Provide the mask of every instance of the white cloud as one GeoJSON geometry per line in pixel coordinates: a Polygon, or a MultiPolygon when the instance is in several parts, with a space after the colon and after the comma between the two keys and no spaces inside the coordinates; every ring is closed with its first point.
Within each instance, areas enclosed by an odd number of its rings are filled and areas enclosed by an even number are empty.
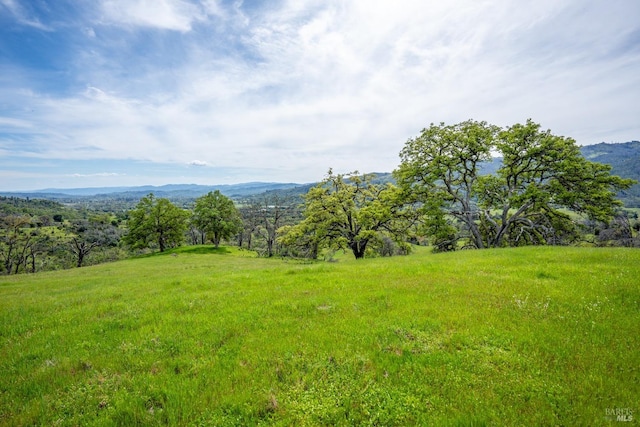
{"type": "Polygon", "coordinates": [[[180,0],[103,0],[102,7],[104,13],[107,20],[117,23],[165,29],[186,32],[191,30],[191,26],[194,21],[203,20],[202,9],[189,2],[180,0]]]}
{"type": "Polygon", "coordinates": [[[228,13],[220,3],[220,0],[203,0],[202,5],[204,8],[208,15],[217,16],[223,18],[228,18],[228,13]]]}
{"type": "Polygon", "coordinates": [[[202,161],[198,160],[194,160],[189,163],[190,166],[201,167],[205,167],[207,166],[207,162],[202,161]]]}
{"type": "Polygon", "coordinates": [[[35,28],[39,30],[48,31],[53,31],[50,27],[42,23],[37,19],[29,16],[29,13],[15,0],[0,0],[0,5],[4,6],[18,21],[20,24],[35,28]]]}
{"type": "Polygon", "coordinates": [[[10,129],[14,130],[23,129],[31,129],[34,127],[30,121],[24,119],[20,119],[8,117],[0,117],[0,129],[10,129]]]}

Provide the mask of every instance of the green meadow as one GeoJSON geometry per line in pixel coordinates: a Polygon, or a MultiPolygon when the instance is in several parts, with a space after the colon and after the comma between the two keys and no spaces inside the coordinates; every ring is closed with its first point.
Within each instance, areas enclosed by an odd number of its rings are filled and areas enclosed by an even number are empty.
{"type": "Polygon", "coordinates": [[[333,262],[307,262],[257,258],[245,250],[199,246],[98,266],[57,272],[0,277],[0,425],[124,425],[294,425],[616,425],[615,410],[626,410],[636,423],[640,413],[640,251],[631,249],[535,247],[433,254],[423,247],[406,257],[354,260],[346,254],[333,262]]]}

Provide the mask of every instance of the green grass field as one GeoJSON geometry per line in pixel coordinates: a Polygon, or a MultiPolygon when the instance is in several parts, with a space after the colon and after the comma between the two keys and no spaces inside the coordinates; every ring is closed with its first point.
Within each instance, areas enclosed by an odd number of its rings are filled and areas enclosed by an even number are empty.
{"type": "Polygon", "coordinates": [[[187,247],[175,252],[80,269],[30,275],[0,277],[0,424],[5,425],[422,425],[616,425],[615,409],[626,409],[636,423],[640,413],[640,251],[620,248],[564,248],[542,247],[432,254],[423,248],[406,257],[353,260],[346,255],[337,262],[308,263],[252,257],[250,253],[233,248],[187,247]]]}

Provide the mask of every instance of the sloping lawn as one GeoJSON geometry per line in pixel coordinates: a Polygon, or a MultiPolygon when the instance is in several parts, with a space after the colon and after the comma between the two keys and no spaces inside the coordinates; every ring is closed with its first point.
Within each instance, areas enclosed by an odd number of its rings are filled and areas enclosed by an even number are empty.
{"type": "Polygon", "coordinates": [[[346,255],[333,263],[312,263],[260,258],[234,248],[186,247],[175,252],[98,266],[43,274],[0,277],[0,424],[5,425],[560,425],[599,425],[616,422],[616,410],[627,410],[635,420],[640,412],[640,251],[629,249],[554,248],[546,247],[476,251],[434,255],[423,248],[406,257],[353,260],[346,255]]]}

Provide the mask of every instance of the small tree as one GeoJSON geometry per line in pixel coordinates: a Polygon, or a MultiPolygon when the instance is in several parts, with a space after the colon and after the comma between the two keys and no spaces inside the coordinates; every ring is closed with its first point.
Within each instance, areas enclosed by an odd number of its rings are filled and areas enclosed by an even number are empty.
{"type": "Polygon", "coordinates": [[[309,191],[305,197],[304,220],[298,225],[284,229],[280,242],[291,244],[297,240],[303,240],[304,246],[312,248],[311,254],[317,255],[317,248],[322,245],[335,248],[350,248],[357,260],[364,257],[368,245],[378,239],[383,232],[396,239],[401,239],[408,228],[408,209],[403,209],[399,189],[391,184],[381,185],[372,183],[373,175],[359,175],[357,171],[346,175],[341,174],[335,175],[329,170],[328,176],[320,183],[309,191]]]}
{"type": "Polygon", "coordinates": [[[70,226],[70,230],[69,244],[76,261],[76,267],[82,267],[86,258],[95,248],[103,246],[116,246],[121,234],[117,226],[113,225],[108,215],[100,215],[89,218],[73,221],[70,226]]]}
{"type": "Polygon", "coordinates": [[[300,204],[301,200],[299,195],[283,195],[277,192],[267,192],[262,194],[250,197],[243,202],[243,206],[240,210],[244,225],[242,232],[238,233],[238,244],[268,257],[281,253],[283,249],[279,238],[282,227],[297,224],[302,218],[300,204]]]}
{"type": "Polygon", "coordinates": [[[217,189],[215,192],[211,192],[197,199],[195,205],[192,220],[193,224],[200,230],[204,232],[217,248],[222,239],[228,239],[238,233],[242,228],[242,220],[239,213],[232,200],[220,193],[217,189]]]}
{"type": "Polygon", "coordinates": [[[245,206],[239,209],[243,223],[243,229],[238,234],[238,246],[241,247],[245,246],[249,250],[253,250],[253,235],[259,231],[262,220],[262,205],[259,201],[254,201],[249,203],[245,206]]]}
{"type": "Polygon", "coordinates": [[[157,245],[161,253],[168,248],[179,246],[183,242],[189,213],[175,206],[166,198],[157,199],[152,193],[141,199],[137,206],[129,213],[128,231],[123,238],[124,242],[136,249],[148,248],[157,245]]]}
{"type": "Polygon", "coordinates": [[[633,236],[633,230],[628,217],[625,213],[619,212],[611,222],[604,228],[599,231],[597,238],[598,244],[603,246],[610,245],[632,247],[637,243],[633,236]]]}
{"type": "Polygon", "coordinates": [[[39,269],[36,260],[50,251],[54,243],[52,238],[47,234],[42,232],[42,228],[38,228],[32,217],[28,215],[8,215],[0,218],[0,272],[7,274],[30,273],[34,273],[39,269]]]}
{"type": "Polygon", "coordinates": [[[311,223],[304,221],[296,225],[287,225],[280,227],[277,231],[277,238],[278,242],[281,246],[281,254],[288,256],[299,257],[313,259],[318,257],[321,244],[323,240],[323,236],[319,236],[317,230],[313,227],[311,223]]]}

